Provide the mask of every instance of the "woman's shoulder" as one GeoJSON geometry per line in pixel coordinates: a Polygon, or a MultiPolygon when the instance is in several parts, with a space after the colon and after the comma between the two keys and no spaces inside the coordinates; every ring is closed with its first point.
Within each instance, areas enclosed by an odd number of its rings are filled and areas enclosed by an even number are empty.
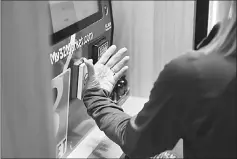
{"type": "Polygon", "coordinates": [[[190,88],[194,86],[197,82],[198,72],[196,67],[194,63],[198,60],[203,56],[203,54],[196,52],[194,52],[190,51],[172,60],[168,63],[165,66],[163,70],[160,75],[161,76],[160,78],[166,80],[164,81],[169,81],[170,85],[172,85],[178,90],[186,88],[190,88]]]}
{"type": "Polygon", "coordinates": [[[196,72],[197,73],[194,62],[205,56],[205,55],[199,52],[190,51],[172,60],[167,64],[165,65],[164,70],[166,73],[170,74],[170,73],[175,77],[183,78],[186,79],[183,77],[189,78],[195,76],[196,72]]]}
{"type": "Polygon", "coordinates": [[[211,89],[209,90],[215,89],[218,87],[223,88],[236,74],[236,59],[232,60],[224,58],[221,54],[215,53],[207,54],[207,55],[199,51],[190,51],[174,59],[168,63],[165,67],[163,71],[163,78],[171,79],[176,89],[185,86],[185,88],[198,89],[199,86],[202,86],[202,88],[211,89]]]}

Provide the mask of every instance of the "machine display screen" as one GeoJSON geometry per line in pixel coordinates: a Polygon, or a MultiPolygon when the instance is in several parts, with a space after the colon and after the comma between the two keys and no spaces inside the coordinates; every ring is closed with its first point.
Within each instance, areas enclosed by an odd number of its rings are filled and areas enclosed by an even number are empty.
{"type": "Polygon", "coordinates": [[[65,28],[94,14],[98,12],[99,10],[98,1],[92,0],[94,1],[49,1],[50,6],[50,10],[51,14],[52,22],[53,33],[55,33],[65,28]]]}

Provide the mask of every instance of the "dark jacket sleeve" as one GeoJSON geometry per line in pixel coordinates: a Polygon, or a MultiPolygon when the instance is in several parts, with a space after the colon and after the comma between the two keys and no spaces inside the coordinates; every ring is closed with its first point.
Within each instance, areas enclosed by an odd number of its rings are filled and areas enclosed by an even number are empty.
{"type": "Polygon", "coordinates": [[[131,117],[122,111],[123,110],[109,99],[109,93],[100,89],[92,89],[85,91],[83,99],[89,114],[96,122],[98,126],[109,138],[120,146],[124,152],[126,154],[130,157],[147,157],[156,155],[166,150],[171,150],[184,133],[185,128],[184,127],[181,114],[184,110],[180,97],[180,92],[178,87],[182,87],[178,84],[180,74],[183,74],[183,71],[180,71],[176,64],[172,62],[166,66],[155,83],[150,95],[149,100],[144,106],[144,108],[135,116],[131,117]]]}

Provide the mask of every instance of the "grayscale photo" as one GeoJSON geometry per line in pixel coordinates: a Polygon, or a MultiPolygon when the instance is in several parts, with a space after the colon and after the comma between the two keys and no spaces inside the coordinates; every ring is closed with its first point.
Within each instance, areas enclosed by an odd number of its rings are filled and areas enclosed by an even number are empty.
{"type": "Polygon", "coordinates": [[[1,158],[55,158],[62,159],[66,158],[105,159],[135,159],[182,158],[186,159],[209,158],[237,158],[236,106],[236,0],[222,1],[201,0],[185,1],[137,0],[133,1],[121,0],[77,0],[63,1],[51,0],[33,1],[1,0],[1,33],[0,80],[1,98],[1,158]]]}

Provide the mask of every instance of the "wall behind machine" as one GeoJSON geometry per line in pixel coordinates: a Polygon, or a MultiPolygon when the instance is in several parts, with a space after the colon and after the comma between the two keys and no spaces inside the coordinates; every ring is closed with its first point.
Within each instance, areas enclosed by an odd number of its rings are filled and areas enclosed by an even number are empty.
{"type": "Polygon", "coordinates": [[[154,82],[166,63],[189,50],[193,48],[194,21],[195,1],[112,1],[113,12],[115,28],[114,33],[114,44],[119,48],[124,47],[128,48],[128,54],[130,58],[128,75],[128,79],[131,90],[131,95],[141,97],[147,98],[149,95],[154,82]]]}

